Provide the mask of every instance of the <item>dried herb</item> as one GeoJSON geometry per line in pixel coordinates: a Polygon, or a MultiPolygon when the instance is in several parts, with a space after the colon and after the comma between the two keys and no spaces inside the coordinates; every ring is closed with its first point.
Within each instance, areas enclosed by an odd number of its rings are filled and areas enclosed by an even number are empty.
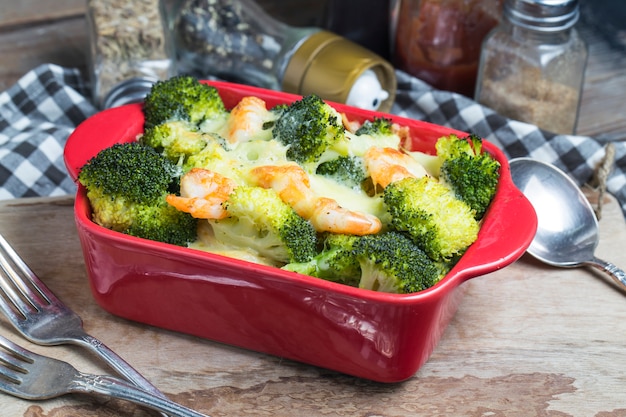
{"type": "Polygon", "coordinates": [[[100,104],[107,93],[121,82],[134,78],[164,79],[171,75],[170,45],[167,36],[166,24],[160,0],[135,0],[131,2],[122,0],[88,0],[88,20],[91,30],[91,43],[93,86],[95,99],[100,104]]]}

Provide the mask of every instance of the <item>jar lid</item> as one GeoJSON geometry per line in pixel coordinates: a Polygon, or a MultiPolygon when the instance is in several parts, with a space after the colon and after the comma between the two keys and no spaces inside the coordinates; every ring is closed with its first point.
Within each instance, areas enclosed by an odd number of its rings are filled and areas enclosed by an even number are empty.
{"type": "Polygon", "coordinates": [[[316,94],[323,99],[340,103],[355,104],[360,107],[386,112],[390,111],[396,95],[396,81],[394,67],[381,57],[365,48],[347,39],[328,31],[321,30],[309,36],[292,55],[284,71],[282,86],[284,91],[302,95],[316,94]],[[348,96],[358,98],[356,103],[348,103],[348,96]],[[369,86],[363,93],[362,85],[369,86]]]}
{"type": "Polygon", "coordinates": [[[510,22],[518,26],[540,31],[549,32],[564,30],[570,28],[578,21],[579,15],[579,4],[578,0],[506,0],[504,7],[504,14],[510,22]]]}

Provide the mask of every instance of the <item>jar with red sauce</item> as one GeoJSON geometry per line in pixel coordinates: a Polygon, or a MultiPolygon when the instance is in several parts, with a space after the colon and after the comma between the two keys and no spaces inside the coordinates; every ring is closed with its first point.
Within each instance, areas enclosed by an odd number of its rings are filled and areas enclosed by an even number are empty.
{"type": "Polygon", "coordinates": [[[438,89],[460,93],[473,98],[476,82],[478,63],[483,39],[500,21],[502,10],[502,0],[401,0],[398,8],[394,48],[394,63],[396,67],[428,83],[438,89]]]}

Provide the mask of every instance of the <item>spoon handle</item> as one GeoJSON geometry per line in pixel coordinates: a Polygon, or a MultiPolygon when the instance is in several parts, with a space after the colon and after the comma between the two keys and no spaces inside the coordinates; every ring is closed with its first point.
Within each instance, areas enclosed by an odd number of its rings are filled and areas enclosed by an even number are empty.
{"type": "Polygon", "coordinates": [[[626,288],[626,273],[621,269],[612,263],[602,260],[594,256],[587,264],[596,268],[606,273],[619,285],[626,288]]]}

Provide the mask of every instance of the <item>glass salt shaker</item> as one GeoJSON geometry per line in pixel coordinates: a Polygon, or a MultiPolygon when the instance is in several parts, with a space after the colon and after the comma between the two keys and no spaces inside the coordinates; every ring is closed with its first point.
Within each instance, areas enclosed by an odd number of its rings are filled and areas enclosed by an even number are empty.
{"type": "Polygon", "coordinates": [[[561,134],[575,134],[587,55],[587,47],[574,27],[579,17],[579,0],[506,0],[504,6],[504,20],[485,40],[482,51],[475,98],[479,102],[510,118],[533,124],[545,130],[561,134]]]}
{"type": "Polygon", "coordinates": [[[395,97],[396,81],[393,66],[381,57],[368,49],[332,32],[315,27],[292,27],[273,18],[252,0],[182,0],[171,11],[171,25],[177,56],[178,71],[202,78],[216,77],[225,80],[303,95],[316,94],[324,99],[373,110],[389,111],[395,97]]]}
{"type": "Polygon", "coordinates": [[[94,104],[100,109],[104,109],[130,103],[141,102],[156,81],[167,79],[175,74],[172,45],[163,4],[158,0],[137,0],[132,2],[117,0],[86,0],[87,10],[86,16],[89,39],[89,70],[94,104]]]}

